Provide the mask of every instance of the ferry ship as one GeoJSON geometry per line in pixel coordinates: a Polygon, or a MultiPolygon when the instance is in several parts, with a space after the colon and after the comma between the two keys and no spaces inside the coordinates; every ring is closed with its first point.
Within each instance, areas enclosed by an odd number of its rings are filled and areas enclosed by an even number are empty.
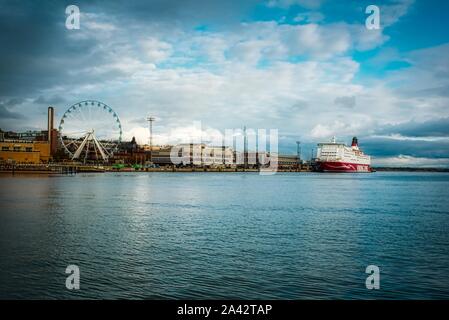
{"type": "Polygon", "coordinates": [[[333,137],[330,143],[318,143],[317,154],[315,161],[315,167],[317,171],[326,172],[371,172],[371,160],[370,156],[364,154],[358,147],[358,140],[355,136],[350,147],[349,147],[342,143],[337,143],[335,137],[333,137]]]}

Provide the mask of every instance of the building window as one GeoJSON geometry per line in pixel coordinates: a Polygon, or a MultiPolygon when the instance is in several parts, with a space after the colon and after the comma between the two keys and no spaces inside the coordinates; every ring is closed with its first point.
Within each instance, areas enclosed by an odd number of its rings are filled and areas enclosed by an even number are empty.
{"type": "Polygon", "coordinates": [[[32,152],[32,147],[26,147],[26,152],[32,152]]]}
{"type": "Polygon", "coordinates": [[[2,146],[2,151],[9,151],[9,147],[7,146],[2,146]]]}
{"type": "Polygon", "coordinates": [[[13,147],[14,151],[20,151],[20,146],[15,146],[13,147]]]}

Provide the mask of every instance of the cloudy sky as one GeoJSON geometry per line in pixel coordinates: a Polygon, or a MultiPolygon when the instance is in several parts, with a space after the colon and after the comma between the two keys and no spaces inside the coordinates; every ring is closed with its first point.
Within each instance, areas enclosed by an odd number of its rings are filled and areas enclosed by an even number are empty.
{"type": "Polygon", "coordinates": [[[374,164],[394,164],[424,166],[449,166],[449,22],[446,18],[449,8],[449,1],[409,0],[323,0],[213,1],[188,0],[124,1],[0,1],[0,129],[21,131],[45,128],[47,105],[56,106],[57,122],[67,108],[80,100],[95,99],[108,104],[120,115],[126,139],[136,136],[139,142],[147,142],[148,131],[145,119],[148,114],[156,116],[155,143],[168,143],[192,131],[194,121],[201,121],[203,130],[211,132],[240,127],[279,129],[281,152],[295,153],[295,140],[303,141],[303,156],[310,156],[310,149],[318,142],[326,141],[334,135],[341,141],[349,142],[352,136],[358,136],[363,149],[372,156],[374,164]],[[365,27],[366,7],[372,3],[380,7],[381,29],[369,30],[365,27]],[[81,10],[80,30],[68,30],[65,26],[67,5],[76,4],[81,10]]]}

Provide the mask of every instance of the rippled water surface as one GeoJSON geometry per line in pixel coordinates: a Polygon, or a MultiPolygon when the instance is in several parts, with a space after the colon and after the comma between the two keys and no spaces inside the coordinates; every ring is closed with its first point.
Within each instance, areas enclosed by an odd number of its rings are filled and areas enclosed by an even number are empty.
{"type": "Polygon", "coordinates": [[[449,174],[431,173],[377,173],[370,174],[330,174],[284,173],[271,176],[261,176],[255,173],[113,173],[66,176],[0,175],[0,298],[91,298],[174,299],[178,298],[243,299],[356,299],[364,298],[407,299],[449,299],[449,174]],[[71,292],[65,288],[65,268],[70,264],[77,264],[81,271],[81,290],[71,292]],[[365,288],[365,267],[372,264],[379,265],[381,272],[381,289],[372,291],[365,288]]]}

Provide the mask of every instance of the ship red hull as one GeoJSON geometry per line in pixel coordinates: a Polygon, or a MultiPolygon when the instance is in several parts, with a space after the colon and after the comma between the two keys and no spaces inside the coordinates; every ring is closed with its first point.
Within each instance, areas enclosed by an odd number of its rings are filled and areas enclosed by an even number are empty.
{"type": "Polygon", "coordinates": [[[340,172],[344,173],[365,172],[371,172],[371,169],[369,165],[356,164],[352,163],[342,162],[317,162],[316,165],[316,170],[322,172],[340,172]]]}

